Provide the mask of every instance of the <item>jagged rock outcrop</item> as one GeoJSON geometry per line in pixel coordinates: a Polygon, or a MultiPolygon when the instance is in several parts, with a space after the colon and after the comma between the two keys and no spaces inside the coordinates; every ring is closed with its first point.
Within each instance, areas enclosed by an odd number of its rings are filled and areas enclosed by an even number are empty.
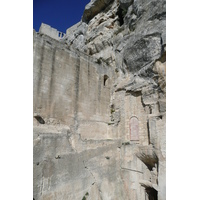
{"type": "Polygon", "coordinates": [[[105,9],[112,1],[113,3],[113,0],[90,0],[92,1],[88,4],[86,6],[83,14],[82,21],[87,23],[96,15],[101,11],[105,9]]]}
{"type": "MultiPolygon", "coordinates": [[[[82,20],[78,27],[71,35],[66,37],[66,44],[70,47],[80,49],[89,55],[92,55],[100,61],[101,60],[112,66],[120,68],[122,63],[124,64],[124,57],[122,56],[124,51],[127,53],[126,49],[135,46],[134,43],[137,45],[143,45],[142,49],[149,49],[148,45],[151,45],[156,40],[153,48],[156,48],[152,52],[156,55],[146,55],[147,53],[143,52],[143,61],[148,62],[151,56],[152,56],[152,60],[155,59],[165,52],[166,38],[165,40],[166,28],[166,5],[165,0],[147,1],[116,1],[108,1],[107,4],[103,1],[99,1],[91,1],[86,7],[84,12],[93,13],[88,20],[82,20]],[[110,4],[104,9],[99,9],[103,6],[98,6],[99,4],[104,5],[110,4]],[[91,11],[97,8],[97,12],[91,11]]],[[[141,50],[135,53],[139,60],[141,60],[141,50]]]]}
{"type": "Polygon", "coordinates": [[[151,199],[166,200],[165,176],[166,166],[166,135],[165,131],[166,117],[166,6],[165,0],[92,0],[86,7],[81,21],[67,30],[67,34],[60,38],[52,38],[50,34],[34,32],[33,42],[34,54],[34,106],[33,110],[34,124],[34,200],[48,199],[55,200],[65,199],[78,200],[82,199],[101,200],[125,200],[132,199],[136,200],[151,199]]]}

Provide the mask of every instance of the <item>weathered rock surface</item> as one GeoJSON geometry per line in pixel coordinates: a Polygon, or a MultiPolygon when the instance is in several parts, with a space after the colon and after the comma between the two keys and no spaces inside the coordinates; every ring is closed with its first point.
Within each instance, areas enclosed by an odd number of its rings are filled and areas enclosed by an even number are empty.
{"type": "Polygon", "coordinates": [[[46,199],[53,200],[67,199],[76,200],[86,199],[96,200],[124,200],[128,199],[141,200],[151,199],[166,200],[165,176],[166,170],[166,135],[165,131],[166,117],[166,23],[166,0],[92,0],[86,7],[81,21],[67,30],[63,38],[52,37],[48,32],[48,25],[44,32],[34,33],[33,42],[34,78],[34,102],[33,106],[34,128],[33,140],[34,152],[34,187],[34,200],[46,199]]]}
{"type": "Polygon", "coordinates": [[[133,0],[120,0],[120,7],[125,10],[126,9],[133,3],[133,0]]]}
{"type": "Polygon", "coordinates": [[[82,20],[84,22],[88,22],[96,15],[101,11],[107,7],[105,6],[107,6],[112,2],[114,1],[112,0],[91,0],[91,2],[90,3],[86,5],[83,15],[82,20]]]}
{"type": "Polygon", "coordinates": [[[140,39],[135,42],[135,38],[131,38],[128,40],[128,44],[125,46],[124,53],[124,61],[126,65],[126,69],[134,74],[134,73],[138,71],[149,63],[150,63],[161,57],[161,50],[162,52],[161,43],[161,39],[159,35],[148,35],[140,39]]]}

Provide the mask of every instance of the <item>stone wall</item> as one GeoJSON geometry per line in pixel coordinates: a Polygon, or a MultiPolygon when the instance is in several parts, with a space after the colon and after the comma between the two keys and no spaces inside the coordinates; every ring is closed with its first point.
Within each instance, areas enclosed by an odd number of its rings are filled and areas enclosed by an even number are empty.
{"type": "MultiPolygon", "coordinates": [[[[112,78],[112,71],[104,65],[100,65],[90,61],[90,57],[80,53],[67,50],[64,46],[59,44],[54,40],[47,37],[43,37],[39,34],[35,33],[34,38],[34,113],[44,119],[45,124],[54,124],[67,125],[72,129],[82,133],[82,138],[107,138],[108,136],[104,136],[107,132],[107,127],[110,120],[110,102],[112,78]],[[104,76],[108,76],[108,80],[104,84],[104,76]],[[99,125],[98,135],[94,136],[93,132],[97,131],[99,125]]],[[[39,123],[36,119],[34,123],[39,123]]]]}
{"type": "Polygon", "coordinates": [[[50,37],[55,39],[58,40],[62,40],[60,39],[64,38],[65,34],[50,26],[46,24],[42,23],[39,30],[39,33],[44,34],[50,36],[50,37]]]}
{"type": "Polygon", "coordinates": [[[76,200],[84,199],[91,200],[126,200],[130,199],[137,200],[166,200],[165,176],[166,172],[166,67],[165,15],[165,1],[156,0],[144,1],[146,0],[128,1],[121,0],[107,1],[92,0],[86,7],[81,21],[74,26],[68,29],[67,34],[61,41],[44,32],[34,33],[33,50],[34,54],[33,63],[34,78],[33,103],[33,119],[34,129],[33,133],[34,161],[34,200],[46,199],[53,200],[67,199],[76,200]]]}

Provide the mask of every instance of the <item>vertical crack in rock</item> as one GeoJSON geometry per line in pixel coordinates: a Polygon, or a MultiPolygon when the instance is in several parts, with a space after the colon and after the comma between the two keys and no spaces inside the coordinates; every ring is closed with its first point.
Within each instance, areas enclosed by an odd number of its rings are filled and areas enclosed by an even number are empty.
{"type": "Polygon", "coordinates": [[[42,44],[40,58],[39,66],[39,70],[38,77],[39,75],[38,79],[37,88],[38,89],[37,92],[38,97],[41,89],[42,74],[43,65],[44,57],[44,48],[45,46],[44,41],[42,44]]]}
{"type": "Polygon", "coordinates": [[[93,178],[94,179],[94,183],[91,184],[97,183],[96,179],[92,172],[91,171],[86,165],[84,160],[83,159],[83,164],[85,168],[86,169],[87,169],[93,178]]]}
{"type": "Polygon", "coordinates": [[[79,86],[80,70],[80,55],[77,55],[76,71],[76,75],[75,88],[75,106],[74,119],[75,123],[74,128],[75,133],[77,133],[78,128],[79,124],[78,119],[78,112],[79,108],[78,104],[79,98],[79,86]]]}
{"type": "Polygon", "coordinates": [[[101,76],[99,76],[98,87],[98,98],[99,104],[101,101],[101,86],[102,80],[101,76]]]}
{"type": "Polygon", "coordinates": [[[90,56],[87,57],[87,63],[88,61],[87,65],[88,63],[88,75],[87,73],[88,77],[88,94],[90,94],[90,77],[91,79],[90,74],[90,56]]]}
{"type": "Polygon", "coordinates": [[[50,84],[49,88],[50,86],[49,96],[49,100],[53,100],[53,93],[54,95],[53,91],[54,93],[53,88],[54,80],[55,66],[55,61],[56,47],[53,48],[52,57],[52,61],[50,76],[51,74],[50,79],[50,84]]]}
{"type": "Polygon", "coordinates": [[[94,181],[92,184],[92,185],[96,184],[98,191],[99,191],[100,199],[103,200],[101,193],[102,193],[98,185],[98,182],[92,172],[86,165],[84,160],[83,159],[83,164],[86,170],[87,169],[88,170],[92,177],[93,177],[94,181]]]}
{"type": "Polygon", "coordinates": [[[44,184],[44,180],[43,182],[44,177],[42,175],[42,179],[41,188],[40,195],[42,196],[44,184]]]}

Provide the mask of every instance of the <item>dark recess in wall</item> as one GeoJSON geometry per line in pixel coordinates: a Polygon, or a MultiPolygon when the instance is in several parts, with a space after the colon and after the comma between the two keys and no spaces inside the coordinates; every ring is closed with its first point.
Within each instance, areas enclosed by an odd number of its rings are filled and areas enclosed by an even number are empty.
{"type": "Polygon", "coordinates": [[[41,116],[37,115],[38,116],[34,116],[37,121],[41,124],[45,124],[45,122],[42,118],[41,116]]]}
{"type": "Polygon", "coordinates": [[[124,19],[123,18],[125,15],[125,11],[119,7],[117,13],[116,14],[118,15],[119,19],[118,20],[120,24],[121,27],[124,23],[124,19]]]}
{"type": "Polygon", "coordinates": [[[148,200],[158,200],[157,195],[158,192],[153,188],[148,187],[147,189],[146,187],[146,192],[148,196],[148,200]]]}

